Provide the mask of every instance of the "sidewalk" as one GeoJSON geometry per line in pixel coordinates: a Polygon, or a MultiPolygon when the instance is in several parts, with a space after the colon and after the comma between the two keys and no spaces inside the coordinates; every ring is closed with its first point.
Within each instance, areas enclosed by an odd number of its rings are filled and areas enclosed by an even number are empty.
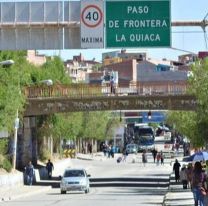
{"type": "Polygon", "coordinates": [[[174,174],[171,174],[170,179],[170,184],[168,193],[165,195],[164,202],[163,206],[194,206],[194,203],[193,194],[191,190],[192,189],[183,189],[182,183],[175,183],[174,176],[174,174]]]}
{"type": "Polygon", "coordinates": [[[51,189],[51,186],[39,186],[33,185],[35,186],[28,186],[24,185],[20,186],[14,187],[2,188],[0,190],[0,202],[4,201],[8,201],[23,197],[25,197],[36,194],[40,193],[45,192],[51,189]]]}

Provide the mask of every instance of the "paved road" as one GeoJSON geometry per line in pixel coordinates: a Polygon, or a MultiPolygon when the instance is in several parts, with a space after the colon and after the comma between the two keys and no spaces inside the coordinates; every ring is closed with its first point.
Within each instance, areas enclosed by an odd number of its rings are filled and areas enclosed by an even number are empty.
{"type": "MultiPolygon", "coordinates": [[[[152,155],[150,153],[148,156],[148,163],[144,166],[141,161],[141,154],[136,155],[138,156],[129,155],[126,162],[117,163],[116,158],[112,159],[104,158],[98,156],[94,157],[95,161],[80,160],[76,159],[72,160],[74,167],[81,167],[86,168],[87,172],[91,174],[92,178],[107,177],[130,177],[145,178],[147,179],[156,178],[158,181],[152,180],[154,183],[153,187],[92,187],[89,194],[72,193],[68,193],[65,195],[60,195],[60,188],[53,188],[40,194],[35,195],[5,202],[0,203],[3,206],[38,206],[47,206],[51,205],[62,206],[70,205],[77,206],[123,206],[129,205],[148,206],[153,206],[162,205],[164,197],[167,192],[167,188],[163,187],[158,187],[158,183],[160,178],[168,177],[172,170],[172,166],[170,164],[170,160],[166,160],[164,165],[157,165],[153,163],[152,155]],[[136,159],[136,163],[132,163],[132,158],[136,159]]],[[[164,144],[160,141],[158,141],[157,147],[162,148],[164,144]]]]}
{"type": "Polygon", "coordinates": [[[163,200],[164,193],[160,191],[142,191],[135,188],[93,188],[89,194],[72,193],[68,193],[65,195],[60,195],[59,189],[53,189],[44,194],[40,194],[38,195],[16,200],[1,203],[1,205],[14,206],[24,206],[28,205],[33,206],[46,206],[50,205],[63,206],[69,205],[80,206],[97,206],[95,205],[104,206],[117,206],[136,205],[147,206],[149,205],[154,206],[162,204],[163,200]]]}
{"type": "MultiPolygon", "coordinates": [[[[162,205],[163,200],[164,196],[167,191],[167,188],[160,188],[154,185],[154,188],[136,187],[100,187],[92,188],[89,194],[72,193],[68,193],[65,195],[60,195],[60,188],[52,188],[46,192],[28,197],[23,198],[14,200],[7,202],[1,203],[2,206],[6,205],[9,206],[38,206],[46,206],[50,205],[63,206],[69,205],[82,206],[90,206],[97,205],[102,206],[106,205],[111,206],[141,205],[152,205],[150,206],[162,205]]],[[[148,178],[158,176],[162,177],[167,176],[170,172],[170,166],[167,164],[163,166],[157,166],[152,164],[148,164],[144,167],[139,163],[131,164],[133,163],[126,163],[118,164],[111,160],[107,160],[102,163],[100,162],[96,162],[95,167],[91,166],[88,171],[92,174],[92,177],[98,177],[102,176],[109,177],[109,176],[114,177],[127,177],[146,177],[148,178]]],[[[87,163],[83,161],[83,166],[87,163]]],[[[79,164],[82,163],[80,160],[79,164]]]]}
{"type": "Polygon", "coordinates": [[[169,173],[171,168],[170,165],[170,160],[166,160],[166,164],[157,166],[153,161],[152,155],[148,153],[148,162],[144,166],[141,159],[141,154],[139,154],[135,156],[133,155],[128,155],[127,160],[126,162],[116,163],[116,157],[113,159],[107,159],[107,158],[101,161],[93,162],[89,162],[81,160],[76,160],[72,161],[74,166],[76,167],[76,165],[81,166],[87,169],[87,172],[91,174],[92,177],[113,177],[129,175],[132,176],[144,175],[148,175],[152,174],[153,175],[157,175],[161,174],[161,175],[169,173]],[[136,161],[137,162],[133,163],[132,162],[133,157],[136,161]]]}

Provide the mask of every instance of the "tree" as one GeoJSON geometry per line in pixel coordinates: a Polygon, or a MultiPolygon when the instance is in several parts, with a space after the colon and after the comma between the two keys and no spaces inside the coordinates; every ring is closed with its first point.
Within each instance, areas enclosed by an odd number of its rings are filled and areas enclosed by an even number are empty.
{"type": "Polygon", "coordinates": [[[7,129],[10,133],[13,129],[14,122],[16,115],[17,109],[21,115],[22,111],[23,113],[25,103],[25,99],[22,92],[21,86],[23,81],[27,81],[27,75],[26,73],[23,77],[21,69],[25,70],[26,60],[21,56],[25,54],[23,52],[0,52],[0,61],[2,61],[10,59],[14,60],[15,63],[8,68],[0,68],[0,129],[7,129]]]}
{"type": "Polygon", "coordinates": [[[197,132],[197,137],[201,142],[201,146],[207,145],[208,141],[208,97],[207,93],[208,89],[208,58],[204,58],[206,59],[196,62],[194,66],[193,64],[192,70],[193,74],[190,79],[190,92],[195,95],[198,101],[198,104],[196,112],[196,126],[198,131],[197,132]]]}
{"type": "Polygon", "coordinates": [[[52,59],[48,59],[46,63],[42,66],[36,66],[27,62],[25,57],[27,52],[23,51],[15,52],[17,51],[4,51],[0,53],[0,61],[2,61],[10,59],[14,60],[14,64],[9,68],[1,68],[0,71],[0,129],[7,129],[10,133],[13,129],[14,121],[18,109],[20,118],[22,118],[26,101],[24,94],[24,87],[32,84],[40,84],[41,80],[52,79],[54,83],[71,84],[71,78],[65,74],[64,64],[59,57],[55,57],[52,59]]]}
{"type": "Polygon", "coordinates": [[[193,112],[175,111],[173,112],[168,112],[166,122],[170,125],[174,125],[178,132],[188,137],[194,147],[199,147],[203,145],[200,137],[198,134],[198,130],[196,122],[197,116],[196,112],[193,112]]]}
{"type": "Polygon", "coordinates": [[[202,147],[208,144],[208,97],[207,93],[208,89],[208,59],[207,59],[196,62],[193,66],[192,64],[192,74],[189,79],[189,93],[195,96],[198,102],[197,106],[196,111],[192,112],[172,112],[168,114],[168,116],[167,121],[170,123],[175,124],[178,131],[185,135],[190,139],[192,144],[196,147],[202,147]]]}
{"type": "Polygon", "coordinates": [[[80,136],[87,139],[103,140],[112,138],[114,129],[116,125],[117,126],[120,123],[118,118],[116,117],[111,117],[111,112],[103,111],[99,111],[95,112],[85,112],[83,113],[82,128],[79,135],[80,136]]]}
{"type": "Polygon", "coordinates": [[[70,112],[72,113],[56,114],[54,115],[53,122],[52,134],[53,134],[55,146],[58,147],[61,141],[61,140],[65,139],[66,140],[74,140],[74,142],[77,138],[81,128],[81,124],[80,123],[82,120],[82,113],[80,112],[70,112]]]}

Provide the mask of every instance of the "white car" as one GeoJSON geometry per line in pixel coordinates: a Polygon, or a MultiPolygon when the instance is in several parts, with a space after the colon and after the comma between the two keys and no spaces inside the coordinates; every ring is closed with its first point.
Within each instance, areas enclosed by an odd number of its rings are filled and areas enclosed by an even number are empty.
{"type": "Polygon", "coordinates": [[[61,176],[60,188],[61,194],[66,194],[67,191],[82,191],[86,193],[89,193],[90,188],[89,179],[90,175],[87,175],[86,171],[83,169],[77,169],[67,168],[69,169],[65,169],[63,176],[62,178],[61,176]]]}

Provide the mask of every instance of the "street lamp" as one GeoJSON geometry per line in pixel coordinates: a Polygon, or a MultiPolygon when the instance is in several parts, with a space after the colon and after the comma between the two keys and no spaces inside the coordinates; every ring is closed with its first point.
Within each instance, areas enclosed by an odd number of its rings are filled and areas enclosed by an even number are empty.
{"type": "Polygon", "coordinates": [[[45,84],[48,86],[52,86],[53,85],[53,81],[50,79],[46,79],[48,80],[43,80],[39,82],[45,84]]]}
{"type": "Polygon", "coordinates": [[[12,60],[6,60],[1,62],[0,61],[0,65],[4,66],[2,67],[7,67],[12,65],[13,63],[14,65],[14,61],[12,60]]]}

